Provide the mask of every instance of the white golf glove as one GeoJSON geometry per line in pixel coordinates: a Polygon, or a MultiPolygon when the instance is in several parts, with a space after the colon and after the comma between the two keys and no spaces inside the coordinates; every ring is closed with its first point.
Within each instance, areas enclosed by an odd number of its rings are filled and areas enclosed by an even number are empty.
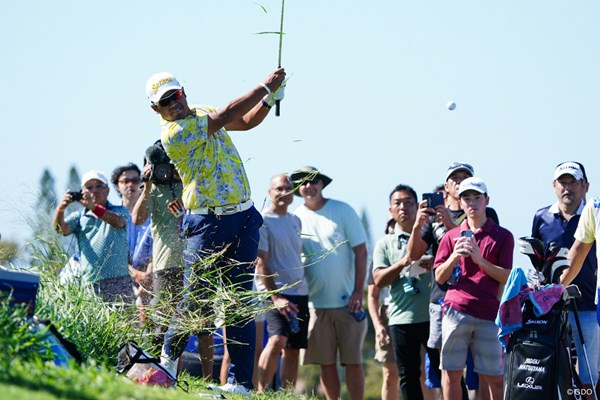
{"type": "Polygon", "coordinates": [[[279,87],[276,91],[271,93],[267,95],[263,98],[264,100],[268,105],[272,107],[278,99],[279,101],[284,99],[285,94],[285,83],[279,87]]]}

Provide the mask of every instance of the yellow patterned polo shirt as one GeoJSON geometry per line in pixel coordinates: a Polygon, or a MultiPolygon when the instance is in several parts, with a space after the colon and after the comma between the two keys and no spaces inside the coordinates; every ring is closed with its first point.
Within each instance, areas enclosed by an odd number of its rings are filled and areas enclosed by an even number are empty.
{"type": "Polygon", "coordinates": [[[211,207],[236,204],[250,199],[251,194],[247,176],[241,159],[227,131],[223,128],[209,136],[207,131],[208,127],[208,114],[219,110],[210,106],[191,105],[192,114],[183,119],[171,122],[162,119],[161,126],[161,140],[165,150],[178,170],[184,185],[182,199],[186,209],[193,209],[203,207],[211,207]]]}

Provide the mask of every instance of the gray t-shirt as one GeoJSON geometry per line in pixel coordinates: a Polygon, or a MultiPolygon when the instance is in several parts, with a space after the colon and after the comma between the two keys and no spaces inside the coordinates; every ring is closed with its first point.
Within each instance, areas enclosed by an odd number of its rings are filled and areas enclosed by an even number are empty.
{"type": "Polygon", "coordinates": [[[181,223],[182,218],[175,218],[172,213],[168,210],[168,204],[176,198],[181,198],[182,189],[183,187],[181,182],[177,182],[172,185],[172,190],[169,184],[159,185],[154,184],[151,190],[148,205],[148,212],[152,215],[151,222],[151,228],[153,243],[153,271],[156,272],[168,268],[179,267],[183,267],[183,253],[185,242],[180,236],[178,224],[181,223]]]}
{"type": "MultiPolygon", "coordinates": [[[[287,284],[295,284],[294,286],[282,291],[284,294],[302,296],[308,295],[308,288],[304,274],[304,268],[301,257],[302,245],[302,241],[300,236],[301,228],[301,221],[297,216],[289,213],[282,215],[276,213],[270,210],[262,212],[264,222],[260,230],[260,235],[259,250],[264,251],[269,253],[269,267],[274,275],[273,278],[278,289],[287,284]]],[[[259,278],[257,281],[257,287],[260,291],[265,289],[259,278]]]]}

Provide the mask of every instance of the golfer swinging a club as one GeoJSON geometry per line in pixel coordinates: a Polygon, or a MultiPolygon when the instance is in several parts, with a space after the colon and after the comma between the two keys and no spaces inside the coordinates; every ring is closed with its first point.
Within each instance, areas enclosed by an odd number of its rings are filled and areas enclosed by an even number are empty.
{"type": "MultiPolygon", "coordinates": [[[[217,252],[222,252],[217,262],[210,266],[216,270],[226,265],[224,272],[226,278],[238,287],[248,290],[252,290],[252,281],[247,275],[253,273],[253,263],[256,258],[259,239],[259,229],[263,221],[259,212],[254,208],[247,176],[241,159],[227,131],[242,131],[254,128],[264,120],[276,100],[282,100],[284,95],[282,84],[286,75],[283,68],[278,68],[267,76],[265,80],[243,96],[232,101],[221,109],[210,106],[188,105],[186,93],[176,78],[168,72],[155,73],[146,82],[146,91],[152,109],[161,116],[161,140],[165,150],[180,174],[183,184],[182,200],[187,211],[183,220],[183,233],[186,240],[185,263],[190,269],[191,290],[196,292],[203,289],[199,284],[199,275],[205,273],[195,267],[199,260],[217,252]]],[[[249,315],[248,321],[239,321],[227,326],[228,349],[232,363],[231,371],[235,380],[220,388],[231,393],[246,393],[252,386],[255,337],[255,325],[249,315]]],[[[164,363],[172,367],[182,352],[186,341],[175,337],[171,328],[165,338],[162,357],[164,363]]],[[[191,304],[198,312],[205,314],[214,310],[199,310],[197,305],[191,304]]],[[[210,338],[201,342],[210,347],[210,338]]],[[[205,356],[212,357],[209,349],[205,356]]]]}

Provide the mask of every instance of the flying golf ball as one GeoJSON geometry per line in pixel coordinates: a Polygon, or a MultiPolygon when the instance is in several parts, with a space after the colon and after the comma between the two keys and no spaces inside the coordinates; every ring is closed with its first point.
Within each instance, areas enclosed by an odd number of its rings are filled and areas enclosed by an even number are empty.
{"type": "Polygon", "coordinates": [[[447,105],[446,105],[448,109],[449,110],[451,111],[456,109],[456,103],[453,101],[448,101],[447,105]]]}

